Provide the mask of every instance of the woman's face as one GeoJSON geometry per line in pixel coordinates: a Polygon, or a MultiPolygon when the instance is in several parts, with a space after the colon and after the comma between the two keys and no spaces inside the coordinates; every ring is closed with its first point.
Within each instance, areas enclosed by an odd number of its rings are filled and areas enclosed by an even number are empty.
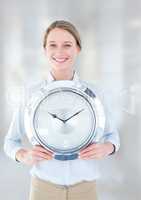
{"type": "Polygon", "coordinates": [[[78,54],[80,50],[77,44],[75,39],[72,34],[67,31],[60,28],[55,28],[49,32],[47,39],[45,52],[48,58],[51,68],[55,71],[62,72],[60,71],[71,70],[73,69],[73,65],[78,54]]]}

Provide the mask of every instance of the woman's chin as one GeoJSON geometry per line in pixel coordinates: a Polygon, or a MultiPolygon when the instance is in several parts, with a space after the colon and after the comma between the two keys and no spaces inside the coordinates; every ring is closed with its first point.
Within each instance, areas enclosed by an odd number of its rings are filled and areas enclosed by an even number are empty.
{"type": "Polygon", "coordinates": [[[71,69],[71,67],[66,65],[60,64],[56,64],[58,65],[54,65],[52,68],[53,70],[58,71],[64,71],[70,69],[71,69]]]}

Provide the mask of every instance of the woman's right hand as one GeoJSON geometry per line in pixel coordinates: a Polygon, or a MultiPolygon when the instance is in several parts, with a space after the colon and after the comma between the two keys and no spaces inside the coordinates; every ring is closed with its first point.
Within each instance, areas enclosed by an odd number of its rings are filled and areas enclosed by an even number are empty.
{"type": "Polygon", "coordinates": [[[16,160],[27,165],[32,166],[36,164],[41,161],[46,160],[51,160],[53,157],[53,153],[47,150],[43,147],[40,145],[36,145],[31,149],[21,149],[17,151],[16,156],[16,160]]]}

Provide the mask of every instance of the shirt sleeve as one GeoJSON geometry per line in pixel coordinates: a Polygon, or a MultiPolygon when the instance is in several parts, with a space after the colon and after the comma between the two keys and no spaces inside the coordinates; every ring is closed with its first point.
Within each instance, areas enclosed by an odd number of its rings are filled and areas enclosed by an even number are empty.
{"type": "Polygon", "coordinates": [[[4,143],[4,150],[7,155],[14,160],[16,160],[16,158],[15,156],[18,150],[24,148],[23,141],[23,139],[26,134],[24,123],[24,113],[25,109],[32,101],[37,95],[37,92],[40,92],[40,88],[44,85],[44,82],[40,82],[35,84],[34,84],[25,88],[24,89],[24,94],[20,104],[14,113],[7,135],[5,136],[4,143]]]}
{"type": "Polygon", "coordinates": [[[105,113],[105,127],[104,131],[103,140],[105,142],[111,142],[114,146],[114,151],[113,153],[118,151],[120,147],[120,140],[119,133],[116,126],[116,122],[115,113],[114,114],[115,110],[114,107],[112,105],[110,98],[109,99],[105,93],[103,93],[103,100],[102,102],[104,107],[105,113]]]}
{"type": "Polygon", "coordinates": [[[25,133],[23,123],[23,110],[24,110],[23,106],[19,106],[19,108],[14,112],[12,120],[7,134],[5,137],[4,142],[4,150],[7,155],[14,160],[16,160],[16,158],[15,156],[18,150],[22,148],[23,148],[22,141],[23,136],[24,138],[25,133]]]}
{"type": "Polygon", "coordinates": [[[114,152],[113,150],[112,155],[113,153],[118,151],[120,147],[120,139],[118,130],[116,126],[116,113],[115,115],[116,109],[114,109],[111,98],[112,98],[109,94],[105,88],[105,90],[100,86],[96,84],[97,85],[91,84],[89,85],[92,90],[100,100],[103,106],[105,114],[105,126],[103,136],[101,140],[103,141],[101,142],[109,142],[113,144],[114,146],[114,152]]]}

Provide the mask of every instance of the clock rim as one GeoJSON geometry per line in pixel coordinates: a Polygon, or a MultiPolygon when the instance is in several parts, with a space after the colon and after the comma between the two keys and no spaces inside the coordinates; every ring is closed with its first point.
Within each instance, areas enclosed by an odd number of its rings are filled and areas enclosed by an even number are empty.
{"type": "MultiPolygon", "coordinates": [[[[49,83],[44,87],[40,88],[36,93],[36,96],[33,96],[28,103],[25,110],[24,120],[25,126],[27,131],[26,132],[29,139],[32,143],[33,144],[40,144],[34,132],[33,121],[34,111],[39,102],[52,90],[57,89],[57,91],[60,87],[69,88],[75,90],[79,91],[79,92],[84,94],[88,98],[92,105],[95,109],[95,114],[97,121],[95,131],[96,133],[90,142],[95,142],[99,141],[102,137],[104,131],[105,125],[105,114],[103,106],[98,96],[97,95],[93,95],[96,97],[89,96],[85,91],[87,88],[91,90],[92,93],[92,91],[89,87],[85,85],[74,81],[66,80],[60,80],[62,81],[57,81],[49,83]],[[100,102],[100,106],[102,111],[103,118],[102,116],[102,121],[98,115],[99,113],[99,108],[98,110],[96,104],[99,104],[100,102]],[[103,132],[99,134],[97,130],[99,130],[99,129],[103,132]]],[[[42,144],[46,149],[51,150],[42,144]]],[[[77,149],[74,151],[78,151],[77,149]]],[[[85,148],[85,146],[82,147],[85,148]]],[[[66,154],[68,153],[66,152],[65,152],[66,154]]],[[[86,145],[87,147],[87,144],[86,145]]],[[[60,154],[60,151],[59,152],[60,154]]]]}
{"type": "Polygon", "coordinates": [[[41,98],[39,103],[38,101],[38,105],[35,108],[33,118],[33,126],[35,135],[38,140],[38,141],[40,144],[54,152],[65,153],[74,152],[78,151],[83,148],[87,146],[90,142],[91,141],[92,141],[95,136],[95,132],[97,120],[96,117],[95,112],[89,100],[88,100],[89,98],[87,97],[88,95],[84,93],[82,95],[82,91],[78,91],[78,89],[62,87],[60,87],[58,88],[60,89],[56,88],[52,90],[42,98],[41,98]],[[93,114],[90,115],[92,116],[94,121],[96,122],[92,124],[91,132],[88,136],[86,140],[81,144],[76,147],[70,148],[67,150],[56,148],[49,145],[47,145],[40,139],[39,135],[36,130],[35,128],[35,124],[34,122],[37,110],[41,103],[49,96],[55,93],[61,92],[63,91],[72,92],[80,96],[85,99],[88,103],[90,107],[93,114]]]}

